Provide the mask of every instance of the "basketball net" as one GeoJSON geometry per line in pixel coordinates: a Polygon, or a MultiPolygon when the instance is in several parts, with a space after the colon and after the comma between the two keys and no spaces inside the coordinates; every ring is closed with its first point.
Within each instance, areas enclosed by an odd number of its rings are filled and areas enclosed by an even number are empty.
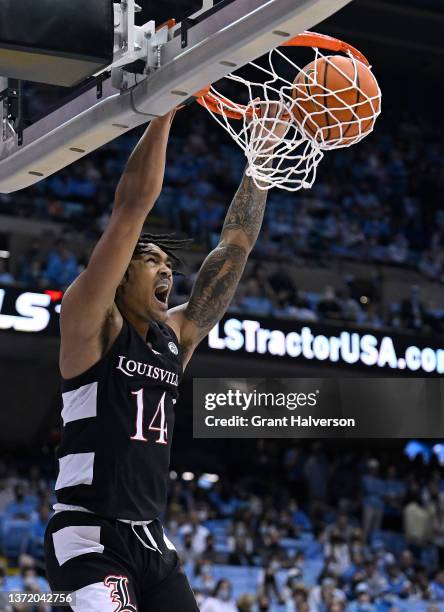
{"type": "MultiPolygon", "coordinates": [[[[315,54],[315,74],[307,72],[290,58],[279,47],[266,54],[264,64],[250,62],[249,66],[258,71],[258,80],[249,80],[234,73],[224,77],[244,90],[238,97],[249,100],[246,105],[234,102],[213,85],[208,90],[198,101],[229,134],[244,152],[247,159],[247,175],[251,177],[258,188],[264,190],[276,187],[289,191],[311,188],[315,180],[317,167],[324,155],[324,151],[351,146],[361,140],[373,130],[375,119],[379,115],[381,94],[379,88],[376,96],[370,97],[360,88],[357,67],[359,52],[351,47],[342,49],[353,63],[352,77],[334,65],[334,70],[343,76],[346,83],[343,89],[332,90],[318,82],[316,76],[318,60],[331,64],[331,60],[316,47],[312,47],[315,54]],[[302,72],[303,87],[277,73],[274,65],[279,64],[279,71],[283,72],[283,63],[289,65],[293,79],[302,72]],[[346,104],[341,95],[359,90],[359,96],[354,96],[357,101],[354,105],[346,104]],[[279,139],[273,134],[278,123],[285,125],[285,134],[279,139]],[[350,121],[339,121],[334,112],[347,113],[350,121]],[[328,124],[318,128],[316,121],[320,116],[328,118],[328,124]],[[310,85],[316,88],[317,94],[309,97],[310,85]],[[362,109],[370,109],[370,116],[363,116],[362,109]],[[275,117],[269,118],[272,107],[275,117]],[[307,105],[308,99],[314,103],[307,105]],[[324,102],[328,100],[328,107],[324,102]]],[[[313,32],[313,37],[322,37],[313,32]]]]}

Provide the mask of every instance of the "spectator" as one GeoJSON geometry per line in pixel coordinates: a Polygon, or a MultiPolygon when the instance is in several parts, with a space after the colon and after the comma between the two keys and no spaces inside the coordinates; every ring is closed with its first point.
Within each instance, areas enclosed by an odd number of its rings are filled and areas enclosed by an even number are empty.
{"type": "Polygon", "coordinates": [[[410,579],[414,579],[416,574],[417,570],[415,559],[412,553],[409,549],[404,549],[399,556],[399,565],[400,569],[405,576],[410,579]]]}
{"type": "Polygon", "coordinates": [[[201,612],[237,612],[237,607],[235,602],[232,598],[232,587],[230,581],[221,579],[218,582],[211,597],[205,600],[201,608],[201,612]]]}
{"type": "Polygon", "coordinates": [[[238,612],[255,612],[254,607],[256,599],[252,594],[243,594],[238,598],[237,603],[237,608],[238,612]]]}
{"type": "Polygon", "coordinates": [[[24,488],[21,484],[17,484],[14,488],[15,499],[7,505],[5,511],[7,515],[12,518],[23,519],[30,519],[34,508],[34,504],[25,498],[25,492],[24,488]]]}
{"type": "Polygon", "coordinates": [[[19,278],[20,283],[27,289],[43,289],[48,286],[48,284],[42,264],[39,260],[23,261],[21,266],[21,270],[19,278]]]}
{"type": "Polygon", "coordinates": [[[360,322],[362,316],[361,309],[358,302],[352,295],[349,287],[347,286],[345,289],[337,293],[337,296],[340,301],[341,305],[341,318],[345,321],[349,322],[354,323],[360,322]]]}
{"type": "Polygon", "coordinates": [[[425,312],[424,311],[424,307],[420,295],[420,288],[416,285],[412,285],[410,292],[410,297],[402,301],[401,306],[401,315],[403,326],[413,329],[418,329],[422,327],[425,312]]]}
{"type": "Polygon", "coordinates": [[[310,589],[302,583],[297,583],[294,587],[292,593],[292,599],[288,603],[289,609],[295,612],[309,612],[309,607],[308,600],[310,589]]]}
{"type": "Polygon", "coordinates": [[[370,459],[367,465],[367,473],[362,478],[363,510],[363,528],[366,539],[375,531],[379,531],[381,527],[384,507],[384,484],[379,475],[379,462],[375,459],[370,459]]]}
{"type": "Polygon", "coordinates": [[[205,547],[202,553],[201,553],[203,558],[213,562],[217,562],[219,557],[215,545],[214,537],[211,533],[207,535],[205,543],[205,547]]]}
{"type": "Polygon", "coordinates": [[[318,303],[317,311],[319,316],[323,318],[330,319],[340,319],[342,315],[342,310],[341,305],[339,301],[336,296],[334,288],[328,285],[325,289],[323,296],[318,303]]]}
{"type": "Polygon", "coordinates": [[[0,285],[11,285],[15,284],[16,281],[13,275],[9,272],[7,262],[4,258],[0,257],[0,285]]]}
{"type": "Polygon", "coordinates": [[[6,568],[1,562],[0,564],[0,593],[7,590],[8,586],[8,584],[6,572],[6,568]]]}
{"type": "Polygon", "coordinates": [[[21,592],[30,591],[35,593],[42,592],[50,592],[50,588],[46,579],[38,575],[36,568],[36,563],[34,558],[25,554],[20,555],[18,562],[19,573],[13,576],[8,579],[8,588],[12,591],[16,590],[21,592]]]}
{"type": "Polygon", "coordinates": [[[432,524],[432,539],[435,544],[437,548],[439,566],[444,568],[444,499],[443,495],[440,495],[435,512],[434,512],[432,524]]]}
{"type": "Polygon", "coordinates": [[[367,584],[363,582],[357,584],[355,591],[356,595],[356,599],[350,603],[350,604],[347,608],[347,612],[377,612],[376,608],[373,604],[369,592],[369,588],[367,584]]]}
{"type": "Polygon", "coordinates": [[[402,508],[406,490],[405,484],[398,477],[396,465],[390,465],[387,470],[387,477],[384,483],[384,517],[391,523],[386,527],[391,527],[400,528],[402,508]]]}
{"type": "Polygon", "coordinates": [[[291,517],[296,528],[301,531],[312,531],[313,525],[310,519],[307,515],[307,513],[302,510],[295,499],[291,499],[288,508],[291,513],[291,517]]]}
{"type": "Polygon", "coordinates": [[[276,572],[280,566],[278,559],[272,559],[266,568],[261,572],[259,584],[259,590],[262,596],[269,598],[275,597],[280,604],[284,603],[283,597],[279,589],[276,577],[276,572]]]}
{"type": "Polygon", "coordinates": [[[38,509],[38,516],[33,519],[31,527],[30,546],[30,551],[33,555],[42,559],[44,558],[43,550],[45,530],[50,517],[51,512],[48,504],[41,504],[38,509]]]}
{"type": "Polygon", "coordinates": [[[76,257],[68,248],[66,242],[60,239],[56,243],[55,248],[49,253],[46,270],[46,276],[48,281],[52,288],[59,289],[66,289],[77,276],[78,274],[78,269],[76,257]]]}
{"type": "Polygon", "coordinates": [[[442,267],[440,259],[438,255],[434,251],[430,250],[423,253],[418,265],[419,270],[427,277],[431,280],[438,279],[442,271],[442,267]]]}
{"type": "Polygon", "coordinates": [[[24,252],[23,257],[25,261],[29,262],[40,259],[42,252],[43,248],[41,243],[40,238],[32,238],[28,247],[24,252]]]}
{"type": "Polygon", "coordinates": [[[431,522],[432,518],[430,509],[424,506],[419,495],[414,495],[405,507],[403,512],[404,526],[404,533],[413,553],[417,555],[420,554],[421,547],[425,546],[429,542],[431,534],[431,522]]]}
{"type": "Polygon", "coordinates": [[[250,539],[240,536],[236,536],[234,543],[234,549],[230,554],[228,560],[230,564],[235,565],[253,565],[252,543],[250,539]]]}
{"type": "Polygon", "coordinates": [[[207,528],[200,524],[198,516],[196,512],[191,512],[188,521],[179,528],[179,535],[184,536],[191,535],[191,543],[192,551],[197,555],[202,554],[206,547],[206,540],[210,532],[207,528]]]}
{"type": "Polygon", "coordinates": [[[177,543],[177,548],[178,554],[183,564],[192,563],[194,562],[197,556],[193,547],[193,536],[191,532],[189,532],[182,535],[182,536],[177,543]]]}
{"type": "Polygon", "coordinates": [[[316,611],[326,609],[334,603],[337,602],[343,602],[346,598],[345,593],[337,587],[336,581],[331,578],[327,577],[323,579],[322,584],[314,587],[311,591],[308,602],[310,607],[310,611],[316,611]]]}
{"type": "Polygon", "coordinates": [[[262,289],[259,285],[258,281],[254,278],[250,278],[245,284],[243,297],[240,303],[242,308],[247,311],[252,312],[258,315],[269,316],[271,313],[273,305],[269,298],[264,295],[262,289]]]}
{"type": "Polygon", "coordinates": [[[271,603],[269,597],[265,594],[261,593],[258,597],[257,602],[257,606],[258,612],[269,612],[270,610],[270,605],[271,603]]]}
{"type": "Polygon", "coordinates": [[[195,588],[197,589],[206,596],[210,596],[210,595],[214,590],[216,585],[216,581],[214,577],[214,570],[212,562],[209,560],[204,558],[200,564],[198,564],[197,576],[193,583],[195,588]]]}
{"type": "Polygon", "coordinates": [[[0,512],[2,512],[10,503],[14,501],[15,496],[14,495],[14,491],[13,486],[9,480],[9,479],[0,476],[0,512]]]}
{"type": "Polygon", "coordinates": [[[363,326],[374,329],[379,329],[383,327],[384,323],[383,317],[379,314],[377,306],[374,304],[370,304],[367,308],[362,314],[360,318],[360,324],[363,326]]]}
{"type": "Polygon", "coordinates": [[[408,258],[408,241],[404,234],[398,233],[391,242],[387,249],[388,259],[390,261],[397,264],[403,264],[407,262],[408,258]]]}
{"type": "Polygon", "coordinates": [[[309,495],[313,499],[323,503],[326,500],[328,491],[328,481],[327,477],[328,469],[328,463],[321,444],[320,442],[314,442],[312,446],[311,452],[304,466],[304,474],[307,482],[309,495]]]}
{"type": "Polygon", "coordinates": [[[399,597],[403,597],[410,585],[410,584],[406,578],[402,573],[396,563],[392,562],[386,565],[387,583],[388,592],[399,597]]]}
{"type": "Polygon", "coordinates": [[[294,281],[292,278],[290,266],[279,264],[276,268],[272,275],[269,277],[268,281],[271,288],[274,293],[278,306],[283,307],[288,304],[293,304],[296,300],[296,289],[294,281]]]}
{"type": "Polygon", "coordinates": [[[288,303],[281,302],[278,306],[273,309],[274,316],[278,318],[288,318],[306,321],[317,321],[318,317],[315,311],[311,307],[309,301],[304,297],[303,293],[296,290],[294,303],[288,303]]]}
{"type": "Polygon", "coordinates": [[[350,565],[351,561],[349,548],[345,538],[346,534],[337,529],[331,531],[329,539],[324,546],[324,557],[329,560],[329,568],[336,576],[340,576],[346,572],[350,565]]]}
{"type": "Polygon", "coordinates": [[[384,574],[382,569],[378,568],[374,559],[370,558],[365,561],[364,566],[364,573],[363,578],[368,586],[370,595],[373,597],[377,597],[380,596],[387,591],[387,580],[384,574]]]}
{"type": "Polygon", "coordinates": [[[430,585],[430,589],[431,597],[433,601],[437,601],[444,602],[444,569],[440,569],[436,574],[430,585]]]}

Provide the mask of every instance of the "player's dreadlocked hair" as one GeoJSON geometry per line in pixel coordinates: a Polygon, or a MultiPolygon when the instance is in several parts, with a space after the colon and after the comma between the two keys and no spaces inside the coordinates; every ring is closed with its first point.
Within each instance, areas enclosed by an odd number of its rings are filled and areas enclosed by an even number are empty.
{"type": "Polygon", "coordinates": [[[149,244],[153,244],[157,246],[168,255],[179,268],[183,268],[184,264],[181,258],[176,255],[174,251],[182,250],[188,247],[193,243],[193,239],[179,239],[175,238],[175,234],[165,233],[167,234],[160,234],[142,233],[137,243],[132,257],[135,258],[141,257],[147,253],[149,244]]]}
{"type": "MultiPolygon", "coordinates": [[[[173,273],[183,273],[178,270],[184,267],[184,263],[182,259],[177,256],[174,251],[183,249],[189,246],[194,242],[193,239],[177,239],[174,234],[158,234],[142,233],[139,238],[133,253],[132,259],[142,257],[149,252],[149,244],[153,244],[157,246],[171,258],[176,266],[173,266],[173,273]]],[[[124,274],[123,281],[126,282],[129,276],[129,266],[124,274]]],[[[122,286],[119,286],[116,294],[116,300],[123,289],[122,286]]]]}

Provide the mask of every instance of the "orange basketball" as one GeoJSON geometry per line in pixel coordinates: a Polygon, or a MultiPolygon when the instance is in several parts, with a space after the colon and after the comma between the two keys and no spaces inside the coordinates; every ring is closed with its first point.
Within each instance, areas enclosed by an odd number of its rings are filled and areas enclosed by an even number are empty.
{"type": "Polygon", "coordinates": [[[371,131],[380,109],[380,94],[377,82],[370,69],[363,63],[349,57],[335,55],[319,57],[304,68],[295,79],[292,96],[296,101],[292,111],[296,120],[309,137],[313,138],[320,144],[328,147],[349,144],[362,135],[365,135],[371,131]]]}

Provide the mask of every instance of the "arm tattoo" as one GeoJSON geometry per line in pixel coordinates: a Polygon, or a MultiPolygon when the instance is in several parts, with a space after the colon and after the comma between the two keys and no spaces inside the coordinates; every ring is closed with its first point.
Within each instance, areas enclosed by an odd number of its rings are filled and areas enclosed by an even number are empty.
{"type": "Polygon", "coordinates": [[[244,176],[241,184],[234,197],[226,216],[222,232],[223,237],[225,229],[243,233],[247,240],[236,240],[228,238],[221,241],[218,247],[209,254],[199,272],[192,291],[190,299],[184,311],[184,317],[195,325],[195,337],[190,342],[190,347],[183,346],[186,352],[196,340],[203,338],[223,316],[231,301],[244,269],[248,257],[249,251],[253,247],[259,233],[264,214],[267,192],[258,189],[250,177],[244,176]]]}
{"type": "Polygon", "coordinates": [[[231,300],[243,271],[247,257],[247,252],[240,246],[227,244],[229,245],[219,246],[209,254],[201,268],[192,291],[191,296],[185,311],[186,318],[194,323],[203,333],[207,333],[222,317],[231,300]]]}
{"type": "Polygon", "coordinates": [[[251,177],[245,175],[234,197],[226,216],[222,232],[227,229],[240,229],[245,233],[251,246],[253,246],[259,233],[262,224],[267,196],[267,191],[258,189],[255,185],[251,177]]]}

